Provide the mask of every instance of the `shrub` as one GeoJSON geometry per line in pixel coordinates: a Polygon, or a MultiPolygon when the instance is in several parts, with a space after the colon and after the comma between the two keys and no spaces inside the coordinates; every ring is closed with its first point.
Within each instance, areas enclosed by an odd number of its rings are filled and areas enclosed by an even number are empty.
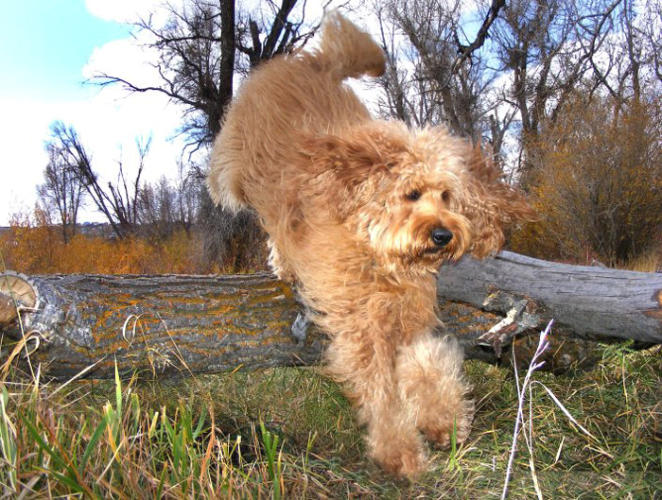
{"type": "Polygon", "coordinates": [[[513,237],[513,248],[517,251],[540,257],[579,261],[597,259],[610,265],[623,264],[648,252],[661,242],[662,218],[662,174],[661,114],[659,103],[620,105],[610,100],[577,95],[565,106],[555,122],[546,126],[535,146],[538,160],[530,192],[532,204],[540,216],[539,221],[529,225],[513,237]]]}
{"type": "Polygon", "coordinates": [[[4,267],[28,274],[67,273],[133,274],[183,273],[203,273],[212,271],[201,261],[201,238],[194,232],[177,231],[164,240],[152,240],[136,236],[120,240],[96,236],[76,235],[67,243],[63,242],[60,231],[52,225],[45,214],[37,210],[32,220],[25,216],[14,217],[8,232],[0,237],[0,249],[4,262],[4,267]]]}

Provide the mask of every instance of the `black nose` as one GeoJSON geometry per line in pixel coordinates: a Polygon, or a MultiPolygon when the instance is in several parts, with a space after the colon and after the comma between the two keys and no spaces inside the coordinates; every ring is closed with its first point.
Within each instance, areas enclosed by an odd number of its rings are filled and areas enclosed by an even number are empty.
{"type": "Polygon", "coordinates": [[[451,240],[453,236],[452,232],[446,229],[442,228],[434,228],[431,233],[431,237],[435,245],[442,247],[448,244],[451,240]]]}

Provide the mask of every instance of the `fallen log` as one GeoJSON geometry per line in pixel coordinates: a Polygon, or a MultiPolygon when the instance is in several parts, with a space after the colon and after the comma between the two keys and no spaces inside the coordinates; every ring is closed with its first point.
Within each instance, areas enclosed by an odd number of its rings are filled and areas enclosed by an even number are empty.
{"type": "Polygon", "coordinates": [[[445,266],[440,270],[438,282],[438,295],[441,300],[457,301],[504,314],[513,306],[536,305],[539,313],[572,330],[573,335],[588,339],[630,339],[643,343],[662,344],[662,273],[647,273],[596,267],[561,264],[528,257],[511,252],[503,251],[494,258],[481,261],[469,258],[463,259],[454,266],[445,266]],[[526,304],[516,300],[518,295],[526,304]]]}
{"type": "MultiPolygon", "coordinates": [[[[122,373],[140,372],[154,377],[176,373],[196,373],[286,365],[310,365],[319,362],[327,339],[322,333],[302,319],[302,310],[292,289],[269,274],[222,276],[162,275],[158,276],[57,275],[29,277],[10,272],[0,273],[0,331],[3,337],[1,358],[16,354],[7,338],[19,340],[24,361],[40,365],[43,374],[62,379],[86,370],[86,376],[111,377],[116,364],[122,373]]],[[[554,317],[558,345],[549,361],[554,370],[584,356],[583,338],[628,338],[647,343],[662,343],[662,275],[556,264],[504,252],[494,258],[479,262],[469,258],[443,268],[439,278],[440,316],[445,324],[441,333],[454,335],[463,344],[468,357],[496,362],[508,353],[511,344],[521,351],[517,358],[526,362],[528,349],[535,344],[538,332],[554,317]],[[579,348],[580,354],[564,358],[579,348]]]]}

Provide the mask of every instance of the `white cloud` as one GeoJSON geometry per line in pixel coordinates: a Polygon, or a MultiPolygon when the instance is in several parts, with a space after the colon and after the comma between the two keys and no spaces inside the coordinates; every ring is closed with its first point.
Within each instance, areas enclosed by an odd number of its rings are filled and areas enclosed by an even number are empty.
{"type": "MultiPolygon", "coordinates": [[[[88,98],[75,101],[44,101],[34,100],[18,102],[14,99],[0,98],[0,108],[7,119],[0,121],[0,138],[3,157],[1,167],[3,174],[0,184],[0,225],[7,225],[11,213],[31,211],[36,199],[36,186],[43,182],[43,170],[48,162],[43,143],[49,138],[49,125],[57,119],[76,128],[83,144],[91,155],[94,166],[104,180],[114,180],[117,173],[117,161],[121,159],[130,173],[136,164],[135,138],[152,136],[152,147],[146,163],[143,180],[155,181],[162,175],[174,177],[183,147],[183,140],[173,138],[181,122],[181,108],[169,102],[166,96],[152,92],[132,94],[115,85],[101,89],[88,98]]],[[[111,42],[95,50],[88,63],[81,72],[87,78],[102,70],[124,76],[139,84],[156,83],[155,70],[147,64],[150,55],[133,38],[111,42]]],[[[85,220],[99,220],[99,215],[90,206],[82,215],[85,220]]]]}
{"type": "Polygon", "coordinates": [[[161,26],[165,24],[169,18],[172,10],[179,11],[187,2],[187,0],[85,0],[86,7],[89,13],[96,17],[109,21],[129,24],[137,22],[142,19],[146,20],[149,18],[155,26],[161,26]]]}
{"type": "Polygon", "coordinates": [[[2,141],[3,156],[1,161],[2,179],[0,186],[0,224],[6,224],[10,215],[20,210],[30,209],[36,199],[35,192],[35,186],[39,182],[42,170],[47,158],[43,148],[43,141],[48,131],[48,124],[42,118],[44,109],[43,104],[32,102],[21,102],[14,99],[1,99],[0,104],[5,119],[0,120],[0,137],[2,141]]]}
{"type": "Polygon", "coordinates": [[[139,33],[134,37],[115,40],[94,49],[87,63],[82,69],[82,74],[85,79],[91,79],[95,76],[103,73],[124,78],[138,86],[156,85],[160,79],[157,71],[150,63],[155,60],[157,55],[156,51],[147,45],[149,36],[144,33],[139,33]]]}

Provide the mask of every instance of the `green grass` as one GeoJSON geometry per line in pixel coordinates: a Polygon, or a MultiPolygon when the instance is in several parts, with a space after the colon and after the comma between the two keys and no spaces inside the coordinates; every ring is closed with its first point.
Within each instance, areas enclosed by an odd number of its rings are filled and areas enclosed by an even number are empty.
{"type": "MultiPolygon", "coordinates": [[[[246,371],[156,382],[134,380],[76,381],[69,384],[46,383],[11,368],[0,384],[0,487],[8,497],[38,498],[70,496],[82,498],[345,498],[498,498],[502,491],[517,406],[513,369],[473,361],[465,363],[478,405],[471,438],[451,451],[431,451],[433,468],[415,482],[392,479],[365,458],[361,432],[340,389],[313,368],[246,371]]],[[[525,426],[532,429],[532,456],[521,438],[509,488],[509,498],[536,498],[531,462],[534,466],[535,477],[544,498],[661,498],[662,482],[662,349],[633,352],[624,347],[604,346],[602,361],[589,371],[556,375],[539,371],[533,376],[552,390],[582,426],[586,427],[595,438],[584,435],[568,420],[539,385],[534,385],[525,426]]]]}

